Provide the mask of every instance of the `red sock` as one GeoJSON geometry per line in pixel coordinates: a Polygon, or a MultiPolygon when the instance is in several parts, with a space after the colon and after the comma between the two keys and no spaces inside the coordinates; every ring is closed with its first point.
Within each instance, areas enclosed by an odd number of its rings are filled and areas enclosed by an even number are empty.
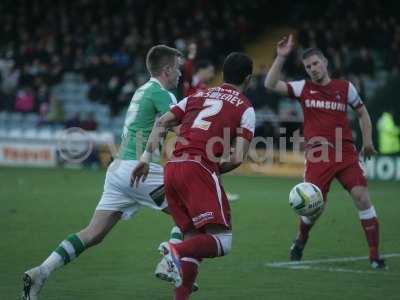
{"type": "Polygon", "coordinates": [[[304,245],[307,241],[309,236],[309,232],[311,229],[313,225],[314,224],[307,224],[302,220],[304,219],[300,218],[299,229],[298,238],[304,245]]]}
{"type": "Polygon", "coordinates": [[[200,234],[191,238],[180,243],[174,245],[174,247],[178,253],[180,257],[189,257],[197,259],[206,258],[211,258],[216,257],[222,255],[218,251],[219,246],[216,239],[212,235],[206,234],[200,234]]]}
{"type": "Polygon", "coordinates": [[[364,230],[369,247],[370,251],[369,252],[369,256],[370,260],[374,260],[379,258],[378,250],[379,242],[379,223],[377,218],[373,216],[373,218],[361,220],[361,223],[364,230]]]}
{"type": "Polygon", "coordinates": [[[193,259],[189,258],[185,258],[181,259],[181,265],[182,269],[183,277],[182,285],[178,288],[175,289],[175,300],[184,300],[189,299],[191,292],[192,294],[193,285],[197,276],[198,270],[198,261],[193,261],[193,259]],[[187,261],[190,260],[192,261],[187,261]]]}

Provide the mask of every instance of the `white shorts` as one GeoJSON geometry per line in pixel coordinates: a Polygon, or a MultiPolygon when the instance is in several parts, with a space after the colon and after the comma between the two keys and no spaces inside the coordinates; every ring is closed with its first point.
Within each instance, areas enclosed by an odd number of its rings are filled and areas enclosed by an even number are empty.
{"type": "Polygon", "coordinates": [[[130,177],[133,170],[139,162],[135,160],[119,160],[117,159],[112,162],[108,168],[105,180],[104,189],[102,196],[96,208],[98,210],[119,211],[123,213],[122,218],[127,219],[134,215],[140,208],[144,206],[159,210],[163,209],[167,207],[167,203],[164,192],[163,171],[163,167],[157,164],[153,163],[150,164],[150,170],[147,178],[145,182],[140,182],[138,188],[130,186],[130,177]]]}

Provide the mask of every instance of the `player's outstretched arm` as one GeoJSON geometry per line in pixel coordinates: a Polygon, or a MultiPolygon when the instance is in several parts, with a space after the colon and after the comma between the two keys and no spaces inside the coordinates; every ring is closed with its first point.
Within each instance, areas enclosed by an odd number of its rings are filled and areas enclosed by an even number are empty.
{"type": "Polygon", "coordinates": [[[288,96],[288,91],[287,84],[280,80],[282,72],[282,69],[287,57],[293,49],[294,44],[292,35],[287,36],[289,37],[285,37],[280,41],[278,42],[277,47],[277,56],[274,61],[267,75],[264,83],[265,87],[269,90],[280,94],[284,96],[288,96]]]}
{"type": "Polygon", "coordinates": [[[363,143],[362,152],[363,157],[364,155],[364,160],[366,159],[370,159],[371,156],[377,154],[377,152],[373,144],[372,137],[372,126],[369,114],[364,104],[360,108],[356,109],[362,134],[363,143]]]}
{"type": "Polygon", "coordinates": [[[166,134],[168,130],[173,127],[178,125],[178,121],[176,117],[173,113],[169,111],[164,114],[155,124],[150,135],[147,143],[146,148],[140,159],[140,161],[133,171],[131,175],[130,182],[131,186],[138,186],[141,180],[143,183],[146,179],[149,172],[149,164],[151,160],[152,155],[156,150],[161,140],[166,134]]]}
{"type": "Polygon", "coordinates": [[[240,166],[244,161],[247,155],[250,143],[249,140],[246,139],[242,137],[237,137],[234,141],[234,149],[229,161],[221,163],[220,166],[220,172],[221,174],[229,172],[240,166]]]}

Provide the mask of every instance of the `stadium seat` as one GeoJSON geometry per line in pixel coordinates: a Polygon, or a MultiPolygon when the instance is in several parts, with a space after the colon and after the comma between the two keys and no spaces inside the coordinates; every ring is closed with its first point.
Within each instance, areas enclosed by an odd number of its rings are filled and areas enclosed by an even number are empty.
{"type": "Polygon", "coordinates": [[[38,139],[46,140],[50,140],[50,139],[54,138],[54,135],[51,129],[49,128],[43,128],[39,130],[37,136],[38,139]]]}
{"type": "Polygon", "coordinates": [[[8,131],[8,138],[15,139],[21,139],[23,136],[23,130],[20,128],[13,128],[8,131]]]}
{"type": "Polygon", "coordinates": [[[38,132],[38,130],[34,128],[30,128],[25,130],[24,130],[23,134],[23,138],[30,139],[36,139],[38,132]]]}

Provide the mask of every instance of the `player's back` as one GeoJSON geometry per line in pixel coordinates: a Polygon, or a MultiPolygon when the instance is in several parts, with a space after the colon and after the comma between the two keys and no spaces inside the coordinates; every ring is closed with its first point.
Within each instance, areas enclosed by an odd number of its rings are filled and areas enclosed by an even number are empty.
{"type": "Polygon", "coordinates": [[[206,90],[195,94],[184,99],[175,106],[172,111],[181,122],[180,137],[175,147],[174,155],[173,159],[199,159],[210,169],[217,170],[217,164],[224,151],[230,151],[231,142],[234,137],[242,136],[251,141],[254,131],[254,111],[248,99],[231,85],[225,84],[224,85],[206,90]]]}
{"type": "MultiPolygon", "coordinates": [[[[137,89],[133,96],[127,111],[125,119],[122,137],[122,141],[120,151],[119,158],[126,160],[138,160],[137,154],[143,152],[152,128],[154,124],[156,117],[163,114],[168,111],[171,105],[176,103],[176,100],[173,94],[164,89],[159,81],[152,77],[149,81],[137,89]]],[[[159,161],[158,156],[154,154],[153,159],[154,163],[159,161]]]]}

